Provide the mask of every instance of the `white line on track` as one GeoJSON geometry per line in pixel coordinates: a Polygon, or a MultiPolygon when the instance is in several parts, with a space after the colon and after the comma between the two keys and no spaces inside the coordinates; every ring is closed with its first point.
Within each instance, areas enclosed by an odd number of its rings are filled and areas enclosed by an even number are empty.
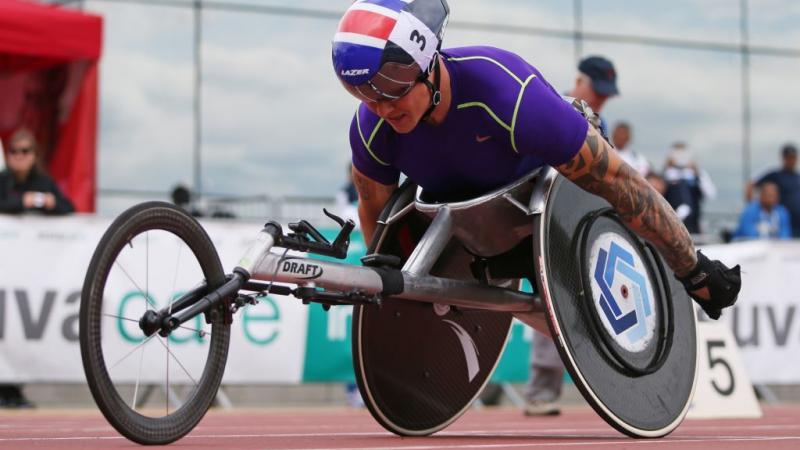
{"type": "MultiPolygon", "coordinates": [[[[441,445],[409,446],[374,447],[340,447],[306,448],[297,450],[428,450],[451,449],[475,449],[520,448],[549,447],[559,446],[570,447],[580,447],[596,445],[606,445],[610,446],[619,445],[645,444],[647,445],[663,443],[677,443],[682,444],[694,442],[708,442],[708,439],[692,439],[668,441],[664,440],[636,440],[628,439],[626,440],[587,441],[565,442],[549,442],[529,443],[511,444],[507,443],[499,444],[473,444],[441,445]]],[[[747,441],[800,440],[800,437],[753,437],[747,438],[723,439],[724,442],[747,441]]],[[[721,439],[713,439],[716,441],[721,439]]]]}
{"type": "MultiPolygon", "coordinates": [[[[566,442],[542,442],[487,444],[464,444],[401,445],[378,447],[373,446],[365,447],[327,447],[298,449],[302,450],[428,450],[458,448],[472,449],[523,448],[547,446],[581,446],[600,445],[681,444],[699,442],[737,442],[800,441],[800,436],[676,436],[665,439],[649,439],[645,440],[625,439],[609,439],[610,436],[589,436],[585,434],[578,435],[557,435],[558,439],[583,439],[578,441],[566,442]]],[[[350,433],[306,434],[293,433],[289,434],[236,434],[214,435],[194,435],[186,436],[181,440],[248,438],[259,438],[316,437],[338,438],[351,437],[387,437],[392,435],[385,433],[350,433]]],[[[0,442],[9,442],[90,441],[123,440],[123,436],[74,436],[70,437],[34,437],[0,438],[0,442]]],[[[532,439],[551,439],[555,437],[551,434],[543,435],[528,435],[520,436],[532,439]]],[[[441,436],[455,438],[458,436],[441,436]]],[[[488,433],[486,437],[494,436],[488,433]]]]}
{"type": "MultiPolygon", "coordinates": [[[[610,433],[607,437],[620,436],[609,427],[583,427],[575,428],[520,429],[464,430],[452,430],[436,433],[434,437],[454,437],[469,436],[490,437],[494,436],[503,437],[526,437],[540,435],[544,432],[549,436],[566,433],[586,435],[588,433],[610,433]]],[[[388,432],[326,432],[304,433],[300,432],[286,433],[261,433],[256,435],[233,433],[214,433],[215,429],[226,427],[201,426],[187,438],[216,436],[227,437],[249,437],[249,436],[282,438],[287,437],[328,437],[332,436],[351,437],[366,437],[395,436],[388,432]]],[[[800,424],[748,425],[709,425],[705,426],[695,425],[683,425],[670,437],[680,437],[679,432],[726,431],[760,431],[791,430],[800,429],[800,424]]],[[[72,433],[77,430],[73,427],[62,427],[58,428],[37,426],[33,427],[24,427],[14,424],[0,424],[0,436],[6,430],[23,431],[27,434],[46,433],[50,434],[65,433],[72,433]]],[[[79,432],[88,433],[107,431],[109,427],[82,427],[79,432]]],[[[118,438],[121,436],[86,436],[79,439],[118,438]]],[[[33,436],[27,439],[34,439],[40,437],[33,436]]],[[[10,439],[0,437],[0,441],[10,439]]]]}
{"type": "MultiPolygon", "coordinates": [[[[472,437],[530,437],[535,438],[561,436],[572,436],[589,437],[586,433],[609,433],[605,435],[593,436],[605,438],[621,436],[609,427],[602,427],[594,428],[582,427],[580,428],[555,428],[522,430],[518,428],[512,429],[474,430],[453,430],[436,433],[435,437],[445,438],[472,437]]],[[[249,438],[253,437],[266,438],[304,438],[327,437],[386,437],[395,435],[388,432],[317,432],[261,433],[257,434],[214,432],[214,429],[220,427],[201,426],[193,433],[182,439],[203,438],[249,438]]],[[[708,426],[688,425],[681,426],[670,438],[685,438],[677,433],[683,432],[724,431],[767,431],[800,429],[800,424],[764,425],[719,426],[709,424],[708,426]]],[[[35,436],[28,437],[6,438],[0,437],[0,442],[9,440],[60,439],[76,440],[87,439],[112,439],[123,438],[119,436],[41,437],[35,436]]],[[[62,432],[66,433],[75,432],[75,428],[60,428],[42,427],[40,428],[24,428],[25,434],[35,434],[39,432],[51,434],[62,432]]],[[[108,430],[104,427],[92,427],[79,430],[83,433],[108,430]]],[[[20,431],[20,428],[10,424],[7,428],[20,431]]]]}

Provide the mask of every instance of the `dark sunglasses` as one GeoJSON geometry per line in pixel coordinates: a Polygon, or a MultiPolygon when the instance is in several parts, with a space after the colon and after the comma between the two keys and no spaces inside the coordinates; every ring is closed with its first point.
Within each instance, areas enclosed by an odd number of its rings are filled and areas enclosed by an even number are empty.
{"type": "Polygon", "coordinates": [[[10,149],[9,152],[12,156],[13,155],[21,154],[26,155],[31,153],[35,150],[31,147],[25,147],[21,148],[19,148],[13,149],[15,148],[10,149]]]}

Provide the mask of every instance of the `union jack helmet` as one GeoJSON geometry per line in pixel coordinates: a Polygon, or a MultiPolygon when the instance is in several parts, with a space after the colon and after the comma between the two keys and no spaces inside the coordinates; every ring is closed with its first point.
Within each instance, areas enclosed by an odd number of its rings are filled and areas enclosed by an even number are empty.
{"type": "Polygon", "coordinates": [[[446,0],[356,0],[343,15],[332,43],[332,60],[337,76],[346,89],[357,98],[363,101],[393,100],[402,97],[418,82],[426,78],[434,68],[449,15],[449,7],[446,0]]]}

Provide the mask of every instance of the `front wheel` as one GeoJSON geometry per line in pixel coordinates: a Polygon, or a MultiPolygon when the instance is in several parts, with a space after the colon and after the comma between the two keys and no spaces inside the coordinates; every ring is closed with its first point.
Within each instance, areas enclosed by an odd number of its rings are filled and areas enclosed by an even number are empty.
{"type": "Polygon", "coordinates": [[[127,438],[141,444],[164,444],[173,442],[191,431],[206,413],[216,394],[224,372],[230,337],[230,328],[219,313],[209,324],[202,314],[185,323],[166,338],[157,333],[147,336],[139,329],[139,320],[147,310],[158,310],[169,305],[183,294],[205,283],[209,291],[223,284],[225,277],[218,255],[209,237],[197,221],[173,205],[160,202],[149,202],[132,207],[114,221],[101,239],[90,263],[83,286],[80,313],[80,346],[87,382],[97,405],[111,425],[127,438]]]}

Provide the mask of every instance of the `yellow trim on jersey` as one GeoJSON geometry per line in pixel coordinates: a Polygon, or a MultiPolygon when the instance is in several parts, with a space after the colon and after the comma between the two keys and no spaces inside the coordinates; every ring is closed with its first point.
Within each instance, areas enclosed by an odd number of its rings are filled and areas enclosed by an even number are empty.
{"type": "Polygon", "coordinates": [[[506,72],[513,78],[521,85],[523,84],[522,80],[517,76],[510,70],[500,62],[492,58],[484,56],[478,56],[454,57],[448,58],[448,61],[456,61],[483,60],[491,62],[495,64],[501,68],[506,72]]]}
{"type": "Polygon", "coordinates": [[[531,74],[525,81],[522,85],[516,103],[511,122],[511,128],[510,130],[512,147],[515,152],[519,153],[516,144],[514,131],[516,123],[519,108],[525,90],[530,81],[537,77],[535,74],[531,74]]]}
{"type": "Polygon", "coordinates": [[[368,140],[366,140],[362,131],[360,123],[360,115],[358,109],[355,114],[356,116],[357,126],[359,134],[363,144],[369,153],[375,161],[384,166],[389,166],[389,164],[384,162],[374,154],[370,147],[372,142],[384,120],[383,118],[380,119],[373,130],[368,140]]]}
{"type": "Polygon", "coordinates": [[[536,78],[536,74],[531,74],[524,82],[509,69],[504,65],[495,59],[485,56],[480,55],[476,56],[456,57],[448,58],[448,61],[454,61],[485,60],[493,63],[502,69],[521,85],[518,95],[510,126],[501,121],[487,105],[479,102],[471,102],[458,105],[458,109],[474,106],[479,106],[485,109],[497,123],[510,132],[512,148],[515,152],[519,153],[516,144],[514,133],[518,112],[525,89],[532,79],[536,78]]]}
{"type": "Polygon", "coordinates": [[[510,126],[505,123],[485,104],[481,102],[468,102],[457,105],[457,109],[463,109],[471,107],[480,107],[486,110],[493,119],[501,126],[505,129],[510,132],[512,130],[510,126]]]}

